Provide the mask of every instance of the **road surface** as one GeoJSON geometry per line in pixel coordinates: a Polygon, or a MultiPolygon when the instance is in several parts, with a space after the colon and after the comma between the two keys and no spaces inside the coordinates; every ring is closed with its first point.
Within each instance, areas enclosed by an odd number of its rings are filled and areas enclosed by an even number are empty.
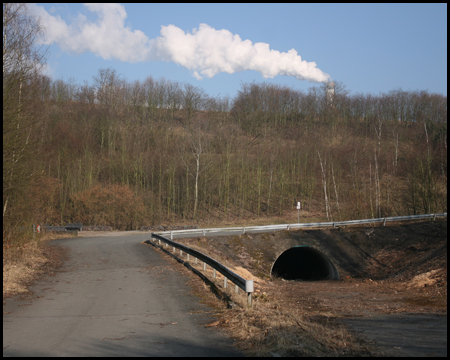
{"type": "Polygon", "coordinates": [[[173,269],[171,265],[151,247],[140,244],[144,240],[149,239],[149,234],[63,239],[51,243],[69,248],[68,259],[54,276],[46,276],[30,288],[32,295],[19,298],[7,298],[3,308],[3,356],[209,356],[242,356],[230,339],[216,328],[207,328],[203,325],[213,322],[212,309],[199,303],[199,299],[190,294],[190,288],[186,283],[188,279],[173,269]]]}

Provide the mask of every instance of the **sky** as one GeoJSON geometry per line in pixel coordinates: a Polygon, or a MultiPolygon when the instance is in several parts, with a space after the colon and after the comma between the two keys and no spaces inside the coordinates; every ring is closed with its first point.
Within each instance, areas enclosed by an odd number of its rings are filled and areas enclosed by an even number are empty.
{"type": "Polygon", "coordinates": [[[40,20],[46,31],[46,43],[50,51],[45,72],[54,79],[73,80],[80,85],[85,81],[91,84],[99,69],[112,67],[127,81],[144,80],[149,76],[200,86],[209,96],[236,96],[244,83],[269,83],[307,92],[309,88],[331,81],[340,81],[351,95],[359,93],[376,95],[400,88],[407,91],[425,90],[431,93],[447,95],[447,4],[61,4],[31,4],[30,9],[40,20]]]}

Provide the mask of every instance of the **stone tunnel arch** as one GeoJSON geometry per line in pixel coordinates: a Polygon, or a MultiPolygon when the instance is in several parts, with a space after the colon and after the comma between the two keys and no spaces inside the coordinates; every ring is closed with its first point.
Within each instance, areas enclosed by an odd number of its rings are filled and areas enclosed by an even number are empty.
{"type": "Polygon", "coordinates": [[[273,265],[271,271],[271,275],[288,280],[305,280],[310,281],[330,279],[339,279],[339,273],[333,263],[329,260],[327,256],[318,250],[308,245],[297,245],[283,252],[276,260],[273,265]]]}

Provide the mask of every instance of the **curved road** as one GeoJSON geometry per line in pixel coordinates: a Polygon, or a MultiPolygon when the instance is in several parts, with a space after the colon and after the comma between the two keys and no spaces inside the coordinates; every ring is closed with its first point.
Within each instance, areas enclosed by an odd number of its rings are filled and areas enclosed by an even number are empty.
{"type": "Polygon", "coordinates": [[[141,244],[142,240],[149,239],[148,235],[111,236],[57,240],[51,243],[69,248],[69,258],[54,276],[46,276],[30,288],[34,296],[20,300],[9,298],[3,308],[3,356],[228,356],[243,356],[234,346],[233,341],[215,328],[205,328],[204,325],[215,321],[210,308],[199,303],[197,298],[189,294],[190,289],[186,283],[188,279],[173,269],[169,263],[151,247],[141,244]]]}

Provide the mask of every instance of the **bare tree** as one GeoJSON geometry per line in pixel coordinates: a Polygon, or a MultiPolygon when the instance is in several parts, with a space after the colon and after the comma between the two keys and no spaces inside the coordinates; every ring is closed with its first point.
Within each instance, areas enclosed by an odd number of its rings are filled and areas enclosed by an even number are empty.
{"type": "Polygon", "coordinates": [[[113,115],[119,106],[124,100],[122,97],[123,93],[122,92],[125,86],[124,81],[115,69],[109,68],[103,69],[99,69],[98,74],[94,76],[94,86],[96,90],[96,96],[97,100],[100,104],[105,106],[113,115]]]}
{"type": "Polygon", "coordinates": [[[199,187],[200,175],[212,164],[212,160],[208,159],[209,141],[208,135],[206,132],[206,121],[196,121],[195,124],[191,124],[191,126],[185,128],[187,135],[189,150],[181,148],[181,159],[186,168],[189,175],[194,178],[194,199],[193,218],[196,219],[199,200],[199,187]],[[194,161],[194,165],[192,167],[191,163],[186,155],[188,150],[194,161]]]}
{"type": "Polygon", "coordinates": [[[183,91],[179,83],[177,82],[170,82],[168,85],[168,100],[167,98],[168,105],[168,109],[171,113],[171,118],[174,120],[176,117],[182,106],[183,91]]]}
{"type": "Polygon", "coordinates": [[[81,103],[88,104],[94,104],[95,98],[95,91],[94,87],[89,85],[87,81],[86,82],[85,80],[83,85],[79,85],[77,91],[75,95],[75,100],[81,103]]]}
{"type": "Polygon", "coordinates": [[[200,88],[194,86],[188,83],[185,83],[184,86],[183,101],[182,105],[185,113],[185,122],[184,120],[185,125],[189,127],[193,118],[202,108],[204,101],[205,97],[204,90],[200,88]]]}
{"type": "Polygon", "coordinates": [[[331,214],[331,210],[329,204],[327,192],[326,172],[326,157],[325,160],[325,169],[320,155],[320,154],[319,150],[318,152],[322,173],[322,179],[324,190],[324,195],[326,212],[327,220],[330,220],[331,214]]]}
{"type": "Polygon", "coordinates": [[[338,211],[339,220],[341,220],[340,217],[340,208],[339,203],[338,192],[337,190],[335,178],[334,171],[333,163],[332,162],[331,168],[332,172],[332,176],[334,188],[336,198],[336,202],[338,211]]]}
{"type": "Polygon", "coordinates": [[[30,147],[33,128],[41,118],[36,106],[36,100],[41,98],[41,89],[40,73],[45,63],[47,55],[46,47],[38,46],[38,41],[43,35],[43,30],[38,20],[29,13],[26,4],[4,3],[3,8],[3,216],[5,228],[5,217],[11,207],[11,197],[22,192],[31,175],[30,169],[25,163],[27,155],[32,154],[30,147]]]}

